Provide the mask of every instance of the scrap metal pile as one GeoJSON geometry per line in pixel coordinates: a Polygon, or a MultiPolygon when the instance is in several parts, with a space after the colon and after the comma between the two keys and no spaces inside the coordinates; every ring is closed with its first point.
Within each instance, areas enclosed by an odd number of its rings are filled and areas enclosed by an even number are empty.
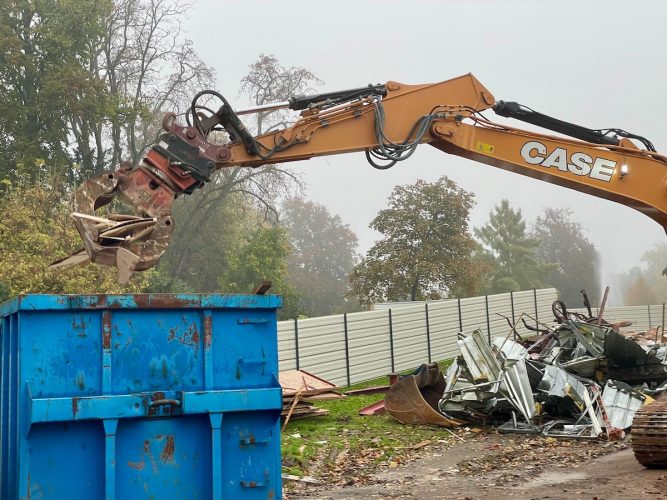
{"type": "MultiPolygon", "coordinates": [[[[438,402],[428,404],[438,417],[421,418],[419,406],[411,403],[406,394],[414,400],[417,384],[423,395],[425,374],[430,371],[428,378],[442,384],[443,379],[436,365],[424,365],[414,374],[401,381],[387,393],[387,411],[401,421],[407,423],[427,423],[451,427],[468,421],[497,425],[500,432],[533,433],[557,437],[619,439],[633,424],[633,418],[638,410],[667,392],[667,344],[654,342],[642,345],[621,334],[617,325],[611,325],[595,318],[565,312],[559,323],[536,330],[531,339],[519,337],[514,328],[507,337],[487,338],[478,330],[468,334],[459,333],[458,344],[460,354],[446,372],[444,391],[438,402]]],[[[667,420],[663,428],[651,421],[647,442],[665,441],[667,437],[667,420]]]]}

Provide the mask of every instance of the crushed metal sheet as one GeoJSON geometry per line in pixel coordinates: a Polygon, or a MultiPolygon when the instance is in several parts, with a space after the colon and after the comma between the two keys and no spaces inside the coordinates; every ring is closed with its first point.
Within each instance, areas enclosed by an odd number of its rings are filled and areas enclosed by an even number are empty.
{"type": "Polygon", "coordinates": [[[494,381],[498,379],[501,372],[501,368],[497,360],[483,336],[480,330],[476,330],[470,335],[459,334],[459,339],[457,343],[466,366],[472,378],[470,381],[474,383],[494,381]]]}
{"type": "Polygon", "coordinates": [[[459,372],[459,368],[458,361],[455,359],[452,363],[447,369],[445,374],[446,384],[444,394],[448,394],[452,389],[456,383],[458,379],[459,372]]]}
{"type": "Polygon", "coordinates": [[[585,355],[559,365],[559,366],[571,373],[575,374],[582,377],[593,377],[604,359],[603,357],[593,357],[585,355]]]}
{"type": "Polygon", "coordinates": [[[499,353],[501,352],[505,360],[514,360],[525,359],[528,355],[528,349],[519,343],[508,338],[499,337],[495,337],[493,341],[493,345],[499,353]]]}
{"type": "MultiPolygon", "coordinates": [[[[602,355],[604,347],[604,335],[601,341],[596,334],[599,333],[597,329],[598,327],[584,323],[582,323],[571,321],[565,323],[572,332],[579,343],[582,344],[586,351],[595,357],[598,357],[602,355]]],[[[586,353],[581,350],[578,355],[583,355],[586,353]]],[[[577,354],[574,355],[578,358],[577,354]]]]}
{"type": "Polygon", "coordinates": [[[564,397],[571,393],[570,388],[578,395],[579,402],[583,403],[583,393],[587,391],[585,383],[579,378],[571,374],[559,367],[551,365],[545,365],[543,378],[538,387],[538,390],[552,396],[564,397]]]}
{"type": "Polygon", "coordinates": [[[542,433],[546,437],[569,438],[580,438],[597,439],[597,436],[593,436],[591,432],[592,425],[588,424],[572,424],[567,420],[555,420],[545,424],[542,433]]]}
{"type": "Polygon", "coordinates": [[[618,333],[611,331],[607,337],[604,348],[604,353],[618,365],[622,367],[632,367],[650,364],[650,356],[642,346],[618,333]]]}
{"type": "Polygon", "coordinates": [[[622,382],[609,380],[605,386],[602,395],[602,401],[606,410],[607,416],[614,427],[621,429],[626,429],[631,427],[633,418],[637,410],[643,406],[646,396],[640,392],[633,389],[628,385],[622,382]]]}
{"type": "Polygon", "coordinates": [[[512,419],[497,427],[500,433],[536,434],[542,433],[542,428],[530,422],[524,422],[517,419],[515,414],[516,413],[512,412],[512,419]]]}
{"type": "Polygon", "coordinates": [[[601,425],[598,419],[596,411],[587,388],[586,388],[582,394],[588,415],[592,425],[592,430],[591,435],[596,437],[600,436],[603,432],[601,425]]]}
{"type": "Polygon", "coordinates": [[[527,371],[525,359],[519,359],[503,370],[501,390],[512,404],[524,417],[529,422],[535,415],[535,403],[527,371]]]}

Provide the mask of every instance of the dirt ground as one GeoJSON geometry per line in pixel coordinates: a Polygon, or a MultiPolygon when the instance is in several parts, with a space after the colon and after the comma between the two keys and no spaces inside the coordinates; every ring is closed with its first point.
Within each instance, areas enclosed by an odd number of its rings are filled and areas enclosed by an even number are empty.
{"type": "Polygon", "coordinates": [[[550,438],[489,433],[467,437],[465,443],[459,440],[437,443],[419,450],[418,456],[404,464],[391,463],[369,470],[350,469],[335,477],[319,477],[324,481],[321,485],[290,484],[285,490],[285,497],[290,500],[305,499],[411,498],[418,499],[551,499],[614,499],[667,498],[667,470],[647,470],[636,461],[627,441],[616,443],[592,441],[557,440],[550,438]]]}

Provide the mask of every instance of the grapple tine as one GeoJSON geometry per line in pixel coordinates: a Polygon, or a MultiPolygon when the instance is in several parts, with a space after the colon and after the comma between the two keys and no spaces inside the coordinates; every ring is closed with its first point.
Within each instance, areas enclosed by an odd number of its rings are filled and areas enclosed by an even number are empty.
{"type": "Polygon", "coordinates": [[[74,223],[82,239],[87,260],[80,249],[66,257],[51,264],[50,268],[62,268],[92,262],[118,268],[120,283],[128,281],[133,272],[148,269],[155,265],[168,246],[173,229],[173,223],[170,212],[175,193],[150,170],[150,166],[142,162],[137,168],[131,169],[125,166],[113,173],[108,172],[85,181],[74,194],[72,205],[74,223]],[[111,214],[105,219],[94,212],[114,200],[118,199],[134,211],[135,215],[111,214]]]}

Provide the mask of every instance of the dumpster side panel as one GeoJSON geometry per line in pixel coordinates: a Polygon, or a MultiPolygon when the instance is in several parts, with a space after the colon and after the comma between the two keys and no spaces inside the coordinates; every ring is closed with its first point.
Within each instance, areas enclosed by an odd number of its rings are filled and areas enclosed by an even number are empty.
{"type": "Polygon", "coordinates": [[[116,494],[118,499],[133,498],[146,498],[150,495],[156,498],[178,498],[207,499],[211,498],[212,473],[210,452],[211,448],[211,434],[208,418],[201,415],[187,417],[167,419],[134,419],[120,422],[117,430],[116,465],[116,494]]]}
{"type": "Polygon", "coordinates": [[[30,453],[29,457],[30,471],[27,488],[30,499],[69,498],[104,498],[105,483],[104,456],[104,433],[100,423],[93,421],[83,422],[62,422],[34,425],[30,431],[29,444],[30,453]]]}
{"type": "Polygon", "coordinates": [[[280,421],[279,414],[254,413],[228,413],[223,418],[223,430],[221,438],[222,460],[220,479],[224,498],[267,498],[271,499],[279,497],[281,476],[280,457],[280,421]],[[239,464],[232,468],[230,464],[239,464]]]}
{"type": "Polygon", "coordinates": [[[142,391],[189,390],[204,390],[203,354],[202,321],[200,310],[163,311],[127,309],[113,312],[110,318],[110,345],[112,361],[112,375],[111,392],[115,394],[124,394],[142,391]]]}
{"type": "Polygon", "coordinates": [[[75,498],[79,499],[170,498],[281,498],[280,418],[282,402],[277,376],[278,367],[276,311],[280,298],[265,296],[29,296],[21,297],[0,306],[0,464],[0,497],[10,499],[75,498]]]}
{"type": "Polygon", "coordinates": [[[256,310],[239,310],[237,314],[226,314],[217,310],[212,319],[212,355],[215,360],[213,371],[215,389],[232,389],[270,387],[277,372],[277,325],[275,312],[256,310]]]}
{"type": "Polygon", "coordinates": [[[21,329],[21,345],[19,349],[21,360],[21,371],[33,397],[89,396],[102,394],[102,337],[101,314],[84,311],[25,311],[20,313],[21,329]]]}

